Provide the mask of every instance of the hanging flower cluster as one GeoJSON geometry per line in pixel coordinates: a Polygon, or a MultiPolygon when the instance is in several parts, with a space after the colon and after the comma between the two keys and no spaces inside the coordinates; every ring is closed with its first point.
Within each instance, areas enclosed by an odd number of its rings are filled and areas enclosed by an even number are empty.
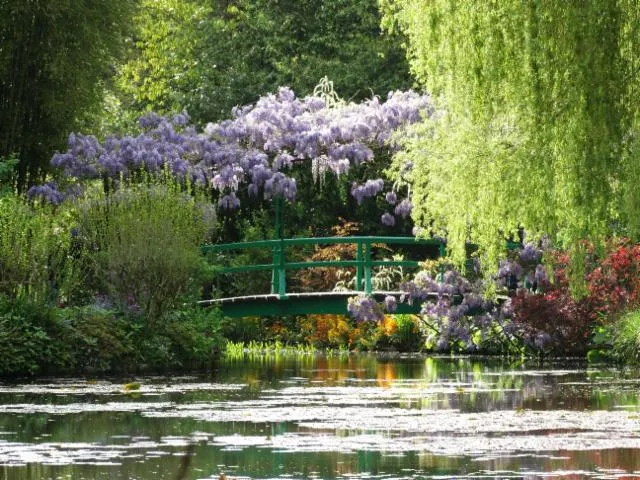
{"type": "MultiPolygon", "coordinates": [[[[240,203],[237,193],[244,188],[251,196],[263,195],[267,199],[279,194],[291,201],[296,198],[296,181],[290,174],[291,167],[307,160],[314,169],[314,176],[330,172],[338,176],[374,157],[373,147],[386,144],[394,132],[431,114],[433,110],[430,97],[412,92],[393,92],[384,103],[376,98],[357,104],[329,104],[322,96],[311,96],[300,99],[289,88],[281,88],[277,93],[261,97],[256,104],[234,109],[232,119],[209,125],[200,133],[190,123],[186,113],[167,118],[151,113],[138,120],[143,132],[137,136],[109,137],[102,143],[92,136],[70,134],[67,152],[54,154],[52,165],[63,170],[68,179],[74,180],[126,178],[139,171],[157,172],[165,170],[180,178],[188,178],[192,183],[210,187],[219,193],[219,208],[231,210],[238,208],[240,203]]],[[[382,179],[371,179],[361,185],[353,185],[352,192],[358,202],[381,192],[384,185],[382,179]]]]}
{"type": "MultiPolygon", "coordinates": [[[[458,351],[471,352],[481,348],[485,351],[503,352],[525,347],[535,351],[544,351],[557,342],[558,332],[551,334],[537,323],[540,312],[552,312],[555,304],[551,301],[558,292],[553,289],[547,274],[547,267],[541,263],[543,255],[543,248],[527,243],[519,250],[510,252],[507,259],[502,261],[497,275],[490,279],[471,281],[450,266],[438,271],[419,270],[410,281],[399,284],[400,302],[421,305],[420,317],[428,348],[438,351],[458,351]],[[486,298],[487,282],[492,282],[502,297],[486,298]]],[[[385,312],[392,313],[397,309],[396,300],[392,295],[377,303],[373,297],[358,296],[349,300],[349,312],[357,321],[378,320],[385,312]]],[[[477,273],[477,264],[471,269],[477,273]]]]}

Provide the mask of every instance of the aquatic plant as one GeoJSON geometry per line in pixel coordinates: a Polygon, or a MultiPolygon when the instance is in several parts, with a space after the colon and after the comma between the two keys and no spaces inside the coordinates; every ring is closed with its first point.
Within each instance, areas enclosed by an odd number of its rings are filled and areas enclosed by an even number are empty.
{"type": "Polygon", "coordinates": [[[314,354],[318,351],[314,345],[308,344],[285,345],[279,340],[271,342],[257,341],[253,340],[248,342],[227,342],[225,348],[225,357],[233,359],[240,359],[247,355],[253,356],[258,355],[305,355],[314,354]]]}

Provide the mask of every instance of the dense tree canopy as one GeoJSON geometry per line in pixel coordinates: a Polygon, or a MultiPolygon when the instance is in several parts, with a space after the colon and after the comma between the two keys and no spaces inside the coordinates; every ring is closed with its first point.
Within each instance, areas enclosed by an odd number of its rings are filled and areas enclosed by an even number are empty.
{"type": "Polygon", "coordinates": [[[488,2],[432,0],[383,0],[386,27],[399,29],[408,36],[408,50],[411,66],[418,80],[438,97],[443,112],[436,121],[422,127],[420,138],[410,140],[399,162],[413,161],[415,216],[423,226],[448,235],[452,251],[459,260],[464,255],[464,240],[480,243],[481,251],[495,266],[505,237],[523,227],[531,239],[546,234],[550,239],[577,252],[580,238],[598,241],[609,235],[626,235],[637,238],[640,233],[638,181],[640,177],[640,4],[635,0],[568,2],[506,0],[488,2]]]}
{"type": "Polygon", "coordinates": [[[20,160],[19,169],[19,183],[24,183],[28,175],[38,176],[47,165],[53,150],[62,146],[69,131],[86,126],[101,104],[104,84],[112,75],[115,60],[119,57],[138,0],[111,0],[107,2],[20,0],[1,0],[0,8],[0,157],[16,154],[20,160]]]}
{"type": "Polygon", "coordinates": [[[124,109],[141,113],[150,110],[162,113],[186,109],[196,123],[202,124],[227,117],[231,107],[253,103],[263,94],[276,91],[280,86],[289,86],[301,95],[311,94],[318,81],[326,75],[334,82],[336,90],[343,98],[360,100],[410,86],[408,66],[398,38],[380,35],[380,18],[375,0],[242,0],[219,2],[208,0],[145,0],[137,20],[136,55],[122,69],[119,81],[119,93],[124,109]]]}

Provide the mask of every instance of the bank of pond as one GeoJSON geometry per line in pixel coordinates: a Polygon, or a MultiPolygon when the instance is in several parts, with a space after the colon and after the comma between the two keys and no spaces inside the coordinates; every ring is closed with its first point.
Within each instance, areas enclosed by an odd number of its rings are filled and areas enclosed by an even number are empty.
{"type": "Polygon", "coordinates": [[[4,299],[0,301],[0,375],[5,378],[59,374],[113,374],[158,373],[172,371],[212,371],[225,358],[242,358],[247,355],[280,354],[318,354],[337,355],[358,352],[374,352],[428,354],[471,354],[500,358],[523,359],[528,358],[544,362],[559,358],[580,358],[590,362],[607,362],[611,364],[634,364],[638,361],[639,315],[632,313],[625,315],[611,326],[595,325],[588,335],[581,349],[545,350],[528,348],[523,341],[502,342],[479,336],[454,340],[444,349],[434,340],[435,336],[421,316],[385,314],[380,320],[357,321],[346,315],[308,315],[300,317],[265,318],[251,317],[239,319],[223,318],[217,309],[185,305],[154,322],[132,311],[125,313],[101,304],[84,307],[48,307],[4,299]]]}

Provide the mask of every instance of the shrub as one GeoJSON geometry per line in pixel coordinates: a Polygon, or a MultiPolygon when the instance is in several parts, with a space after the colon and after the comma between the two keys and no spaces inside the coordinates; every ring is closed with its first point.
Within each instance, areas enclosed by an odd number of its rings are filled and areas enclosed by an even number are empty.
{"type": "Polygon", "coordinates": [[[70,351],[61,340],[66,338],[65,326],[57,321],[54,309],[45,306],[32,304],[23,300],[11,300],[0,297],[0,358],[0,375],[29,375],[67,369],[74,363],[70,351]]]}
{"type": "Polygon", "coordinates": [[[55,215],[52,206],[37,204],[29,205],[20,197],[13,195],[0,196],[0,295],[5,295],[12,298],[21,297],[37,303],[56,303],[65,281],[70,281],[70,272],[65,271],[71,265],[66,261],[71,238],[65,233],[66,229],[60,222],[60,217],[55,215]]]}
{"type": "Polygon", "coordinates": [[[612,354],[614,358],[625,363],[640,363],[640,310],[635,310],[624,315],[617,320],[613,325],[611,329],[612,349],[612,354]]]}
{"type": "Polygon", "coordinates": [[[227,317],[222,320],[222,331],[225,338],[231,342],[242,342],[257,341],[262,339],[264,333],[263,326],[263,322],[260,317],[252,316],[251,317],[235,318],[231,318],[227,317]]]}
{"type": "Polygon", "coordinates": [[[211,225],[213,216],[210,209],[186,193],[182,192],[177,184],[156,184],[147,185],[134,185],[119,190],[111,195],[85,199],[78,204],[79,235],[83,246],[83,256],[91,283],[96,292],[106,293],[119,309],[139,311],[145,318],[153,323],[177,306],[193,288],[199,287],[203,264],[199,248],[204,241],[211,225]]]}
{"type": "Polygon", "coordinates": [[[587,350],[591,332],[591,321],[583,302],[577,301],[571,297],[568,289],[557,289],[544,294],[528,294],[521,290],[512,299],[512,321],[518,335],[529,349],[542,353],[558,355],[583,353],[587,350]]]}
{"type": "Polygon", "coordinates": [[[166,325],[166,336],[170,339],[176,362],[171,366],[194,367],[200,367],[208,365],[218,356],[225,341],[222,335],[222,316],[219,310],[215,308],[202,308],[195,305],[171,312],[166,325]]]}
{"type": "Polygon", "coordinates": [[[420,351],[424,346],[424,340],[417,322],[417,317],[410,315],[394,315],[395,327],[390,333],[390,342],[393,347],[402,352],[413,352],[420,351]]]}
{"type": "Polygon", "coordinates": [[[331,347],[335,348],[348,346],[349,337],[353,327],[351,325],[347,317],[343,315],[325,314],[314,314],[304,317],[301,321],[301,327],[304,339],[307,343],[318,347],[331,347]]]}
{"type": "Polygon", "coordinates": [[[603,260],[586,276],[588,292],[588,304],[592,320],[598,320],[603,319],[613,321],[619,313],[632,309],[640,303],[640,245],[633,245],[626,242],[620,242],[610,248],[603,260]]]}
{"type": "Polygon", "coordinates": [[[57,338],[51,340],[65,343],[73,353],[73,366],[76,371],[102,372],[115,371],[125,371],[135,367],[139,354],[135,344],[135,332],[141,328],[141,324],[119,315],[112,311],[96,306],[87,306],[59,309],[57,315],[66,326],[67,335],[63,338],[57,338]]]}
{"type": "Polygon", "coordinates": [[[530,348],[543,352],[558,354],[574,353],[584,353],[593,337],[594,328],[601,326],[612,326],[611,331],[616,331],[628,323],[629,319],[618,321],[619,317],[640,303],[640,245],[633,245],[624,240],[611,245],[600,257],[591,246],[585,246],[584,276],[586,297],[577,299],[572,296],[569,284],[567,270],[569,263],[568,255],[563,252],[555,252],[550,258],[553,262],[554,283],[545,285],[544,293],[535,295],[520,289],[512,301],[513,321],[519,335],[530,348]]]}

